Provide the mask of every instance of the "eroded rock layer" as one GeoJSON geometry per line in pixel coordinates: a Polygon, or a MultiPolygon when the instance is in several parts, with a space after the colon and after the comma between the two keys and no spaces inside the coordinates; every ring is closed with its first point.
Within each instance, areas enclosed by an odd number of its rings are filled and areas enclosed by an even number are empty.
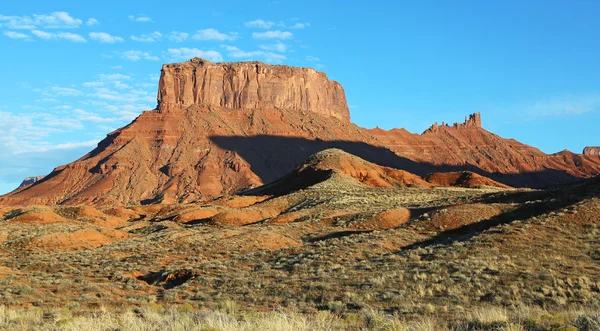
{"type": "Polygon", "coordinates": [[[298,68],[280,65],[269,65],[257,62],[216,63],[197,58],[187,62],[163,65],[159,84],[158,109],[164,111],[183,109],[193,104],[209,107],[221,107],[233,109],[246,109],[277,108],[302,112],[311,111],[326,116],[334,117],[349,122],[350,116],[343,88],[339,83],[329,80],[326,75],[311,68],[298,68]]]}
{"type": "Polygon", "coordinates": [[[583,153],[584,155],[599,156],[600,156],[600,146],[589,146],[584,148],[583,153]]]}

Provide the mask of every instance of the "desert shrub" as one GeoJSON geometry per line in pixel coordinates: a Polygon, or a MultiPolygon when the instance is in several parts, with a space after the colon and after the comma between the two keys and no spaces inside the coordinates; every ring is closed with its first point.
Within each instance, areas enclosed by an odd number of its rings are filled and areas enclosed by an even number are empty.
{"type": "Polygon", "coordinates": [[[582,331],[599,331],[600,329],[600,313],[595,313],[597,314],[583,314],[578,317],[573,323],[575,327],[582,331]]]}

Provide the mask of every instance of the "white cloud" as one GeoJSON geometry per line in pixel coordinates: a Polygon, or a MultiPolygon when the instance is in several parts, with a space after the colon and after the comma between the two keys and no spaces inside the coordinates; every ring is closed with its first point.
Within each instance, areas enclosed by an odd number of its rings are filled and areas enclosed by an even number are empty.
{"type": "Polygon", "coordinates": [[[51,88],[52,93],[62,96],[76,96],[81,95],[82,92],[74,88],[62,87],[55,86],[51,88]]]}
{"type": "Polygon", "coordinates": [[[319,62],[320,60],[320,58],[313,56],[306,56],[306,58],[304,58],[308,61],[313,62],[319,62]]]}
{"type": "Polygon", "coordinates": [[[86,25],[89,26],[93,26],[99,24],[99,21],[97,19],[93,18],[89,18],[86,22],[86,25]]]}
{"type": "Polygon", "coordinates": [[[132,61],[138,61],[142,59],[154,61],[158,60],[160,59],[156,56],[151,55],[149,52],[146,52],[138,50],[127,50],[129,51],[122,52],[121,55],[122,58],[132,61]]]}
{"type": "Polygon", "coordinates": [[[39,28],[50,29],[62,29],[77,28],[82,24],[82,20],[71,17],[69,13],[65,12],[52,12],[54,13],[29,16],[12,16],[0,15],[0,24],[5,27],[11,29],[27,29],[31,30],[39,28]]]}
{"type": "Polygon", "coordinates": [[[89,32],[90,39],[91,38],[98,41],[102,43],[113,43],[122,42],[125,40],[122,38],[117,36],[113,36],[107,33],[101,32],[91,32],[90,34],[89,32]]]}
{"type": "Polygon", "coordinates": [[[109,88],[104,87],[94,88],[94,92],[89,95],[102,100],[114,102],[136,102],[140,101],[145,102],[155,102],[156,100],[155,96],[151,96],[148,91],[141,90],[137,89],[130,89],[127,91],[119,91],[113,90],[109,88]]]}
{"type": "Polygon", "coordinates": [[[40,30],[32,30],[31,33],[40,38],[45,40],[56,39],[61,39],[68,40],[74,42],[86,42],[86,39],[84,38],[80,35],[73,33],[66,32],[52,33],[40,30]]]}
{"type": "Polygon", "coordinates": [[[60,129],[70,131],[79,130],[83,129],[83,124],[79,120],[71,118],[56,118],[52,116],[48,119],[44,123],[47,127],[60,129]]]}
{"type": "Polygon", "coordinates": [[[291,32],[287,31],[273,30],[275,31],[258,32],[252,33],[252,37],[256,39],[289,39],[293,37],[293,35],[291,32]]]}
{"type": "Polygon", "coordinates": [[[520,108],[519,112],[531,117],[556,116],[561,116],[578,115],[599,110],[600,108],[600,95],[594,94],[588,95],[567,95],[558,97],[548,98],[543,100],[539,100],[529,105],[520,108]]]}
{"type": "Polygon", "coordinates": [[[100,82],[95,81],[91,82],[85,82],[81,85],[88,87],[99,87],[104,86],[104,82],[100,82]]]}
{"type": "Polygon", "coordinates": [[[65,32],[61,32],[63,33],[57,33],[57,38],[62,39],[63,39],[75,42],[86,42],[86,39],[81,36],[77,34],[65,32]]]}
{"type": "Polygon", "coordinates": [[[309,27],[310,27],[310,23],[295,23],[295,24],[289,27],[289,28],[296,29],[303,29],[309,27]]]}
{"type": "Polygon", "coordinates": [[[233,57],[237,59],[253,60],[262,59],[266,60],[268,62],[274,62],[278,63],[286,59],[286,55],[278,54],[272,52],[258,51],[244,51],[234,46],[222,45],[220,46],[228,51],[229,56],[233,57]]]}
{"type": "Polygon", "coordinates": [[[110,123],[114,122],[118,120],[117,118],[105,117],[103,117],[97,114],[92,112],[88,112],[81,109],[74,109],[72,114],[76,115],[77,119],[81,121],[87,122],[100,123],[110,123]]]}
{"type": "Polygon", "coordinates": [[[271,21],[266,21],[261,19],[257,19],[257,20],[246,22],[243,24],[247,27],[252,28],[256,28],[269,29],[275,25],[275,23],[271,21]]]}
{"type": "Polygon", "coordinates": [[[268,51],[282,52],[286,52],[288,50],[288,46],[286,44],[279,42],[278,43],[266,45],[259,45],[258,47],[263,50],[268,51]]]}
{"type": "Polygon", "coordinates": [[[170,41],[177,42],[182,42],[188,39],[189,38],[189,34],[184,32],[173,31],[169,34],[168,38],[170,41]]]}
{"type": "Polygon", "coordinates": [[[4,35],[12,39],[30,39],[30,37],[28,35],[14,31],[4,31],[4,35]]]}
{"type": "Polygon", "coordinates": [[[233,40],[237,39],[237,33],[224,34],[215,29],[209,28],[211,29],[198,30],[191,38],[195,40],[208,41],[208,40],[223,41],[233,40]]]}
{"type": "Polygon", "coordinates": [[[219,52],[212,50],[202,50],[195,48],[170,48],[167,52],[169,57],[175,60],[188,60],[197,57],[203,58],[207,59],[211,61],[218,62],[223,60],[222,56],[219,52]]]}
{"type": "Polygon", "coordinates": [[[0,182],[19,182],[25,177],[37,175],[43,175],[49,173],[53,167],[73,160],[81,156],[91,147],[95,146],[99,140],[76,141],[57,143],[51,139],[57,134],[70,131],[73,127],[80,131],[81,123],[75,118],[62,118],[48,113],[38,113],[25,115],[6,112],[0,112],[0,116],[3,120],[0,124],[0,154],[5,155],[5,162],[0,162],[0,182]]]}
{"type": "Polygon", "coordinates": [[[45,150],[55,150],[70,149],[74,149],[84,147],[96,147],[99,141],[97,140],[87,140],[89,141],[77,142],[70,142],[58,144],[50,147],[45,150]]]}
{"type": "Polygon", "coordinates": [[[34,30],[30,32],[41,39],[49,39],[53,38],[54,34],[39,30],[34,30]]]}
{"type": "Polygon", "coordinates": [[[154,42],[159,41],[162,37],[163,36],[160,32],[156,31],[148,34],[143,34],[139,36],[131,36],[130,38],[135,41],[142,42],[154,42]]]}
{"type": "Polygon", "coordinates": [[[130,15],[128,16],[129,20],[130,20],[134,22],[142,22],[140,23],[147,22],[152,22],[152,20],[150,17],[143,15],[137,16],[137,17],[133,15],[130,15]]]}
{"type": "Polygon", "coordinates": [[[130,80],[131,78],[130,76],[117,73],[118,74],[99,74],[100,79],[103,80],[113,81],[118,80],[130,80]]]}

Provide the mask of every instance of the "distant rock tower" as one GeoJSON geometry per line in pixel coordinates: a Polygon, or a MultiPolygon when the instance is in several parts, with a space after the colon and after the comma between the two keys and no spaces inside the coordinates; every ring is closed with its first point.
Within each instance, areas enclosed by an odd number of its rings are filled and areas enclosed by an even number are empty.
{"type": "Polygon", "coordinates": [[[470,116],[465,116],[465,120],[464,123],[459,123],[455,122],[451,127],[446,123],[442,122],[440,126],[437,122],[436,122],[426,130],[422,133],[434,133],[438,132],[442,128],[453,128],[457,129],[470,128],[482,128],[481,116],[480,112],[478,112],[468,115],[470,116]]]}
{"type": "Polygon", "coordinates": [[[466,116],[465,119],[464,126],[467,127],[475,127],[480,128],[482,127],[481,116],[480,112],[476,112],[476,113],[469,115],[468,118],[466,116]]]}

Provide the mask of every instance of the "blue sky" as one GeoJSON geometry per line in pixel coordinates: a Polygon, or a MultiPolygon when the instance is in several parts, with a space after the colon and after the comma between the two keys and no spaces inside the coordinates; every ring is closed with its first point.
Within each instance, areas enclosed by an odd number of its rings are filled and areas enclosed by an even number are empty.
{"type": "Polygon", "coordinates": [[[75,160],[91,149],[109,132],[127,124],[143,110],[155,108],[160,64],[183,61],[197,55],[215,61],[259,60],[264,62],[314,67],[325,72],[344,86],[354,122],[365,127],[404,127],[413,132],[421,132],[435,121],[455,122],[472,112],[481,111],[485,128],[504,137],[517,139],[552,154],[566,148],[579,153],[585,145],[600,145],[597,128],[600,121],[600,26],[598,1],[326,1],[224,1],[214,2],[114,1],[88,2],[58,1],[5,2],[0,9],[0,58],[2,65],[0,116],[0,194],[14,189],[24,177],[47,174],[56,166],[75,160]]]}

